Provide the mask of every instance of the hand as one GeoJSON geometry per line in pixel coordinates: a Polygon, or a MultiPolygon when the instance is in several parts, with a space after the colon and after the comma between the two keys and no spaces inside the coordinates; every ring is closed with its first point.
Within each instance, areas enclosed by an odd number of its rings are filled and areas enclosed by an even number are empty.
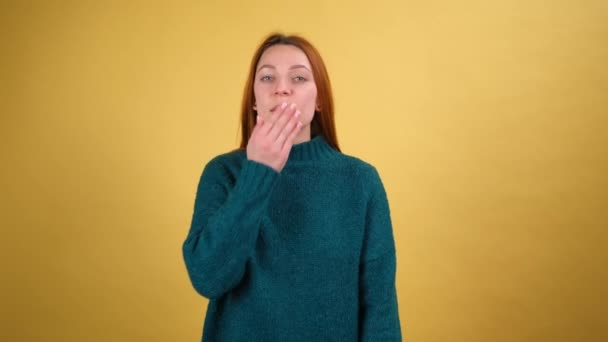
{"type": "Polygon", "coordinates": [[[264,164],[272,168],[280,173],[287,161],[293,142],[303,125],[299,120],[300,113],[295,104],[288,105],[284,102],[281,106],[277,107],[271,114],[267,122],[258,114],[256,125],[253,130],[247,145],[247,159],[255,161],[264,164]]]}

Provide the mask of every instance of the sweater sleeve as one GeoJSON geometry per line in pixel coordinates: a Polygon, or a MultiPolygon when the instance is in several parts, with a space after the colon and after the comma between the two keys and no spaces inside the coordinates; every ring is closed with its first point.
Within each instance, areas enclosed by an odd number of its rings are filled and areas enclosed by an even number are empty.
{"type": "Polygon", "coordinates": [[[266,208],[271,191],[279,175],[275,170],[263,164],[245,159],[237,177],[231,176],[225,166],[221,165],[216,158],[207,164],[201,176],[197,190],[191,226],[187,237],[182,246],[183,255],[188,274],[195,290],[204,297],[215,299],[220,297],[238,285],[245,272],[247,260],[254,250],[259,233],[261,219],[266,208]]]}
{"type": "Polygon", "coordinates": [[[373,167],[369,182],[371,189],[366,216],[366,228],[361,258],[360,271],[360,341],[402,341],[395,282],[396,268],[396,253],[388,202],[385,190],[376,169],[373,167]]]}

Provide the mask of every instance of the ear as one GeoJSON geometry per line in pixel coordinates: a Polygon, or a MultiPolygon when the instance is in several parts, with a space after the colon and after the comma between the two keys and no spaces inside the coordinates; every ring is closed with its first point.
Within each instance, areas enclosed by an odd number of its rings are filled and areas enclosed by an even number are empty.
{"type": "Polygon", "coordinates": [[[257,106],[255,103],[253,106],[253,110],[256,111],[257,111],[257,106]]]}
{"type": "Polygon", "coordinates": [[[321,111],[321,107],[319,103],[317,103],[315,109],[320,112],[321,111]]]}

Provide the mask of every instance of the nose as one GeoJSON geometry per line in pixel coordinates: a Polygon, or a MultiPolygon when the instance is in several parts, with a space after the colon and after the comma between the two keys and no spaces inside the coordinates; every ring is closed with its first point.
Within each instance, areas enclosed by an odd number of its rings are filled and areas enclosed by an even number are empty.
{"type": "Polygon", "coordinates": [[[282,78],[278,78],[276,84],[275,91],[275,95],[283,95],[281,96],[291,95],[292,91],[292,90],[288,81],[282,78]]]}

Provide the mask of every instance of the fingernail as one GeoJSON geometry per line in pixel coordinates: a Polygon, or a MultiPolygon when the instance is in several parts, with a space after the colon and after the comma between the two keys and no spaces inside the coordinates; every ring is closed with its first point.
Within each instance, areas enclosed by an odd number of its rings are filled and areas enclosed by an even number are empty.
{"type": "Polygon", "coordinates": [[[284,101],[281,105],[281,109],[285,109],[287,107],[287,103],[285,102],[284,101]]]}
{"type": "Polygon", "coordinates": [[[290,108],[291,109],[295,109],[296,106],[295,103],[291,103],[290,108]]]}
{"type": "Polygon", "coordinates": [[[294,115],[296,116],[294,117],[299,117],[301,113],[299,110],[297,111],[296,111],[294,115]]]}

